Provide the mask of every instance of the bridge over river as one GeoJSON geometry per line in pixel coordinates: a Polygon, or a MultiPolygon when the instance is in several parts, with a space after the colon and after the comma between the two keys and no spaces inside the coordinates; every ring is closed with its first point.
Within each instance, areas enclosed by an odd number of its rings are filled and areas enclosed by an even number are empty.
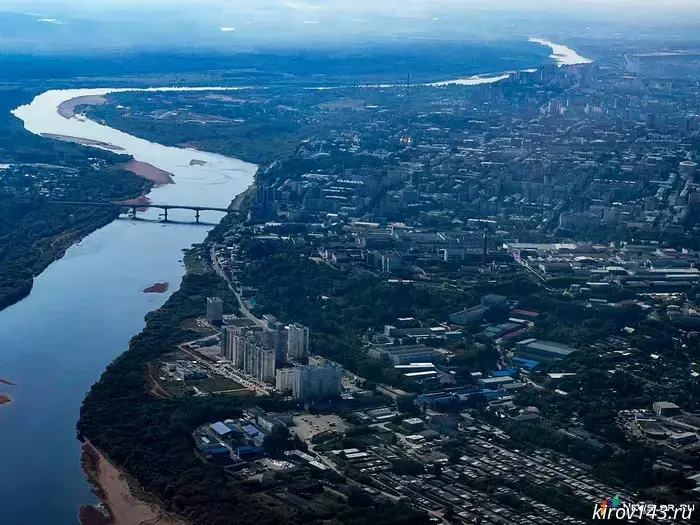
{"type": "Polygon", "coordinates": [[[122,202],[84,201],[66,201],[48,200],[49,204],[77,207],[83,206],[104,207],[113,207],[130,209],[135,216],[138,208],[155,208],[164,210],[164,221],[168,222],[168,211],[174,209],[190,210],[195,211],[196,222],[199,223],[201,211],[212,211],[224,213],[246,213],[236,210],[232,210],[228,208],[209,206],[201,206],[174,204],[140,203],[132,204],[126,204],[122,202]]]}

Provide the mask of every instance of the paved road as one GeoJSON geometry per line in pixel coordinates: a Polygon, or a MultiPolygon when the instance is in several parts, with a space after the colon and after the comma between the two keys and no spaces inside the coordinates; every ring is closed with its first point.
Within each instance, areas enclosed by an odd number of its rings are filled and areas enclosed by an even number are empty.
{"type": "Polygon", "coordinates": [[[257,324],[264,327],[263,321],[254,316],[247,308],[244,303],[243,299],[239,292],[234,288],[227,275],[219,265],[216,256],[216,244],[212,244],[210,251],[210,258],[212,266],[217,274],[223,279],[225,280],[229,288],[234,294],[238,302],[239,309],[244,316],[257,324]]]}

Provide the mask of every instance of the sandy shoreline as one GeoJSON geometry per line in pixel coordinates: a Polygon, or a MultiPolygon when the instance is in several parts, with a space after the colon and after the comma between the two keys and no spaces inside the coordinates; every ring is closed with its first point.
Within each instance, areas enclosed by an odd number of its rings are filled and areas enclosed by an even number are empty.
{"type": "Polygon", "coordinates": [[[61,103],[58,108],[58,112],[63,118],[69,119],[76,115],[75,111],[78,106],[83,105],[104,105],[107,101],[105,97],[100,95],[88,95],[85,96],[74,98],[61,103]]]}
{"type": "Polygon", "coordinates": [[[148,163],[135,160],[133,160],[121,166],[125,169],[137,175],[152,181],[159,185],[166,184],[173,184],[174,182],[171,174],[148,163]]]}
{"type": "Polygon", "coordinates": [[[42,133],[41,136],[47,138],[84,145],[95,146],[117,152],[125,150],[123,148],[104,142],[96,140],[51,133],[42,133]]]}
{"type": "Polygon", "coordinates": [[[122,204],[126,206],[137,206],[137,211],[144,211],[148,208],[152,201],[145,195],[141,195],[138,197],[133,199],[129,199],[120,201],[115,201],[116,204],[122,204]]]}
{"type": "Polygon", "coordinates": [[[82,445],[81,463],[87,479],[95,495],[103,502],[99,505],[83,505],[79,512],[80,521],[81,525],[140,525],[146,523],[157,523],[161,525],[189,525],[185,520],[168,514],[156,504],[149,503],[136,498],[125,476],[98,450],[88,440],[82,445]]]}

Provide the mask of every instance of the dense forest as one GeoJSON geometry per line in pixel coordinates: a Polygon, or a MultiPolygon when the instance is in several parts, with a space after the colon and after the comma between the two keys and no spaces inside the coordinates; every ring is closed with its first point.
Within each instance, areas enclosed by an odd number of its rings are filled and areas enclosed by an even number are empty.
{"type": "Polygon", "coordinates": [[[66,249],[86,235],[115,219],[118,214],[117,210],[96,208],[67,208],[47,204],[45,197],[37,190],[42,186],[22,182],[31,180],[29,173],[45,186],[54,183],[62,185],[62,197],[68,200],[115,200],[136,196],[149,189],[150,182],[118,168],[119,163],[128,160],[125,156],[68,143],[43,138],[25,131],[20,120],[11,115],[10,110],[30,101],[35,94],[21,89],[0,91],[0,164],[27,167],[27,176],[19,182],[0,170],[0,310],[20,300],[30,292],[34,278],[52,262],[63,255],[66,249]],[[66,169],[70,169],[73,176],[69,178],[64,176],[66,169]],[[98,170],[92,166],[97,162],[102,167],[98,170]]]}
{"type": "Polygon", "coordinates": [[[326,264],[313,261],[288,244],[277,246],[252,241],[244,246],[246,256],[251,262],[247,267],[243,282],[257,289],[255,297],[266,313],[272,313],[285,322],[299,322],[310,327],[312,352],[340,362],[346,368],[371,381],[380,381],[402,387],[410,387],[403,376],[385,363],[369,358],[361,350],[360,336],[370,329],[380,329],[386,324],[391,324],[401,317],[413,317],[428,322],[445,321],[454,310],[479,303],[477,292],[463,292],[457,289],[436,289],[407,284],[397,285],[376,278],[370,274],[355,274],[333,268],[326,264]]]}

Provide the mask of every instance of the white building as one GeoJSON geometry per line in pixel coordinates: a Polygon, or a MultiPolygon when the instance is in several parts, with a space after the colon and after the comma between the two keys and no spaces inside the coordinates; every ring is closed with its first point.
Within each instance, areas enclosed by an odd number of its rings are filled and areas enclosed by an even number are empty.
{"type": "Polygon", "coordinates": [[[293,387],[293,397],[296,399],[322,399],[334,396],[339,396],[342,389],[342,378],[343,372],[342,365],[329,361],[321,366],[299,366],[294,368],[293,387]]]}
{"type": "Polygon", "coordinates": [[[276,390],[277,390],[283,393],[287,393],[293,391],[294,375],[294,368],[284,368],[276,370],[276,390]]]}
{"type": "Polygon", "coordinates": [[[235,331],[235,327],[231,326],[223,326],[221,332],[221,355],[227,359],[233,361],[232,356],[232,351],[234,344],[234,339],[236,335],[235,331]]]}
{"type": "Polygon", "coordinates": [[[207,314],[206,312],[207,320],[211,323],[218,323],[222,322],[223,318],[223,302],[220,298],[216,297],[208,297],[207,300],[207,314]]]}
{"type": "Polygon", "coordinates": [[[258,378],[263,381],[271,384],[275,383],[275,370],[276,358],[274,349],[268,348],[261,348],[259,351],[259,373],[258,378]]]}
{"type": "Polygon", "coordinates": [[[232,362],[235,368],[242,369],[246,369],[245,355],[245,351],[247,340],[254,337],[254,330],[249,327],[229,326],[223,326],[221,332],[221,355],[232,362]]]}
{"type": "Polygon", "coordinates": [[[302,360],[308,358],[309,342],[309,331],[308,327],[296,323],[288,326],[287,329],[287,353],[290,358],[297,360],[302,360]]]}
{"type": "Polygon", "coordinates": [[[232,343],[230,349],[230,359],[234,365],[234,368],[243,369],[245,365],[245,356],[246,340],[250,333],[249,331],[238,329],[234,329],[234,334],[232,338],[232,343]]]}
{"type": "Polygon", "coordinates": [[[243,335],[244,341],[244,346],[243,367],[244,371],[256,378],[271,384],[275,384],[275,366],[276,362],[274,349],[265,343],[265,339],[258,334],[253,334],[248,332],[243,335]]]}

